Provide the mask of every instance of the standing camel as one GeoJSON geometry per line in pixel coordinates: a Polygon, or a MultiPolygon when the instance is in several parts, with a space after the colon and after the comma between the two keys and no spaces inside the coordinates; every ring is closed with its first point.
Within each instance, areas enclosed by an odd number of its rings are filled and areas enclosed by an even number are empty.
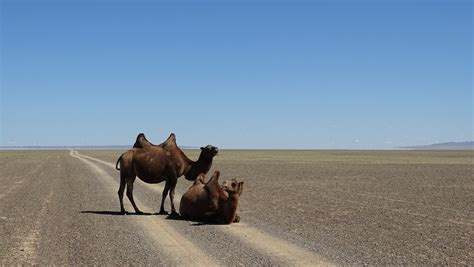
{"type": "Polygon", "coordinates": [[[178,215],[174,205],[174,195],[178,177],[184,175],[187,180],[195,180],[200,173],[207,173],[211,168],[213,157],[218,154],[218,148],[211,145],[205,147],[201,147],[201,152],[197,161],[190,160],[177,145],[175,135],[172,133],[165,142],[159,145],[155,145],[151,143],[146,139],[144,134],[140,133],[137,137],[134,147],[121,155],[118,159],[116,165],[116,169],[120,171],[120,186],[118,191],[121,213],[125,214],[125,210],[123,204],[123,194],[126,186],[127,190],[127,196],[137,214],[143,214],[136,205],[133,198],[133,184],[137,176],[146,183],[159,183],[165,180],[165,186],[163,191],[159,214],[168,214],[164,208],[164,203],[169,191],[171,204],[171,215],[178,215]],[[118,166],[120,162],[120,169],[118,166]]]}

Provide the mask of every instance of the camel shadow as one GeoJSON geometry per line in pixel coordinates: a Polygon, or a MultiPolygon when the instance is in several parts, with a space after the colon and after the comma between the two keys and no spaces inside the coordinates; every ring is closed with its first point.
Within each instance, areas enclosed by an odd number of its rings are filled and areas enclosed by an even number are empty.
{"type": "Polygon", "coordinates": [[[81,211],[81,213],[86,214],[95,214],[102,215],[121,216],[126,215],[141,216],[145,216],[154,215],[153,213],[149,213],[145,212],[141,213],[133,213],[127,212],[123,213],[119,211],[93,211],[88,210],[84,211],[81,211]]]}
{"type": "Polygon", "coordinates": [[[196,226],[213,225],[221,225],[221,224],[211,221],[200,221],[192,220],[180,215],[169,215],[164,219],[168,220],[177,221],[187,221],[189,222],[191,226],[196,226]]]}
{"type": "Polygon", "coordinates": [[[164,219],[168,220],[177,221],[186,221],[188,220],[184,217],[180,215],[169,215],[164,219]]]}
{"type": "MultiPolygon", "coordinates": [[[[162,215],[164,214],[152,213],[144,212],[140,214],[127,212],[123,213],[119,211],[98,211],[84,210],[86,211],[81,211],[82,214],[95,214],[99,215],[116,216],[122,216],[126,215],[131,216],[151,216],[162,215]]],[[[187,218],[180,215],[176,215],[168,214],[170,215],[166,215],[165,219],[167,220],[174,221],[186,221],[190,222],[190,225],[193,226],[216,225],[222,225],[220,224],[215,222],[209,221],[201,221],[191,220],[187,218]]]]}

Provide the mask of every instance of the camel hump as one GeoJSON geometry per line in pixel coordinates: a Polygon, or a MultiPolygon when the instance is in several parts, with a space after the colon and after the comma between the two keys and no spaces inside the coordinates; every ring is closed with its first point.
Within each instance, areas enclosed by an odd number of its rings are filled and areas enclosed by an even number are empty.
{"type": "Polygon", "coordinates": [[[216,170],[209,180],[206,182],[206,186],[217,186],[218,188],[219,184],[218,180],[220,176],[220,171],[218,170],[216,170]]]}
{"type": "Polygon", "coordinates": [[[153,146],[153,144],[147,140],[144,133],[139,133],[136,139],[136,141],[133,147],[134,148],[143,148],[153,146]]]}
{"type": "Polygon", "coordinates": [[[176,145],[176,137],[174,133],[171,133],[169,137],[167,139],[163,144],[165,146],[176,145]]]}
{"type": "Polygon", "coordinates": [[[220,171],[216,170],[212,176],[209,180],[205,185],[205,188],[209,195],[216,199],[220,197],[220,198],[224,197],[225,198],[227,197],[219,184],[219,181],[220,171]]]}
{"type": "Polygon", "coordinates": [[[205,184],[205,174],[201,173],[194,182],[193,185],[205,184]]]}

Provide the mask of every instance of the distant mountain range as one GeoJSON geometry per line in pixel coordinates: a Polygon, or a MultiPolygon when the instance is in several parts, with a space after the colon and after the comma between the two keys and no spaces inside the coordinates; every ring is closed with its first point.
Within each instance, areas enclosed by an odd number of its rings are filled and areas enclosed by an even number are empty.
{"type": "Polygon", "coordinates": [[[454,142],[438,143],[427,145],[414,146],[398,147],[401,148],[409,149],[422,150],[474,150],[474,141],[467,141],[465,142],[454,142]]]}
{"type": "MultiPolygon", "coordinates": [[[[25,150],[46,149],[123,149],[127,150],[133,147],[129,145],[115,145],[93,146],[82,146],[78,145],[80,146],[0,146],[0,150],[10,150],[8,149],[17,150],[25,150]]],[[[185,149],[195,149],[199,147],[189,146],[179,146],[180,148],[185,149]]]]}
{"type": "Polygon", "coordinates": [[[28,145],[24,146],[0,146],[0,149],[26,149],[24,150],[31,149],[122,149],[131,148],[130,144],[127,146],[123,145],[93,146],[80,146],[82,145],[74,146],[63,146],[59,145],[55,146],[51,146],[31,145],[28,145]]]}

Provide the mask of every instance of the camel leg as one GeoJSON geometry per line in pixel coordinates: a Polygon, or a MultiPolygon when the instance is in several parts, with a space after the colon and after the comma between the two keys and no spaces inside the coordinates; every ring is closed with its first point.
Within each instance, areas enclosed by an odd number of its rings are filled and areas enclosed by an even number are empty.
{"type": "Polygon", "coordinates": [[[129,180],[131,181],[127,181],[127,196],[131,203],[137,215],[138,214],[142,214],[144,213],[140,211],[136,205],[134,201],[133,194],[133,180],[129,180]]]}
{"type": "Polygon", "coordinates": [[[162,198],[160,208],[160,212],[159,210],[158,214],[166,215],[169,213],[165,211],[164,207],[164,203],[166,198],[168,194],[169,188],[170,190],[170,186],[168,182],[169,181],[166,181],[164,189],[162,193],[162,198]]]}
{"type": "Polygon", "coordinates": [[[120,176],[120,184],[118,192],[119,199],[121,212],[123,214],[127,213],[126,212],[123,205],[123,196],[126,184],[125,178],[124,178],[122,174],[120,176]]]}
{"type": "Polygon", "coordinates": [[[175,187],[176,187],[177,182],[177,178],[173,179],[171,179],[169,180],[170,186],[170,192],[171,210],[171,215],[174,216],[179,216],[179,215],[176,211],[174,204],[175,187]]]}

